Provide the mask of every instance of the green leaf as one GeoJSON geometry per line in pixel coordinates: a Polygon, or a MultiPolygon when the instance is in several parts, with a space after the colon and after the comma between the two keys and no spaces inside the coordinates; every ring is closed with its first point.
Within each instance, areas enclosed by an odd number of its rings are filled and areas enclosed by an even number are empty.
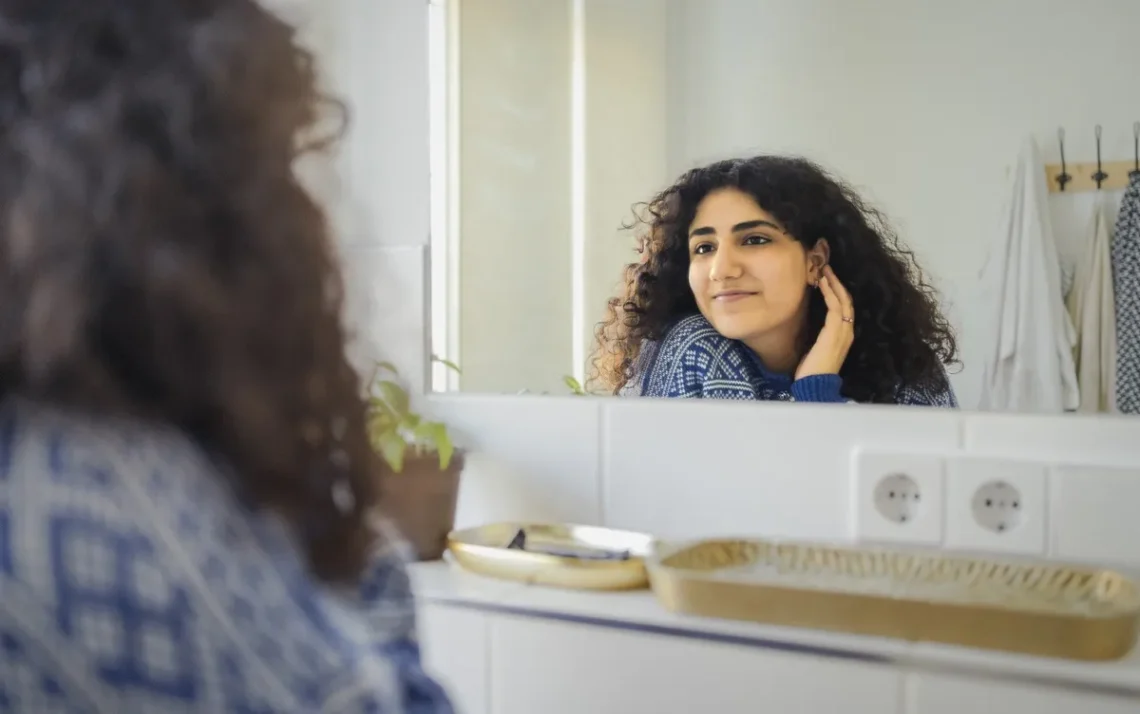
{"type": "Polygon", "coordinates": [[[452,370],[457,374],[462,374],[461,370],[457,364],[451,361],[432,354],[432,360],[439,363],[452,370]]]}
{"type": "Polygon", "coordinates": [[[401,386],[394,382],[386,380],[382,380],[377,383],[382,399],[395,415],[403,419],[409,414],[410,406],[410,400],[408,394],[401,386]]]}
{"type": "Polygon", "coordinates": [[[422,417],[417,414],[408,412],[402,421],[401,426],[406,429],[414,431],[422,424],[422,417]]]}
{"type": "Polygon", "coordinates": [[[454,446],[451,440],[446,427],[442,422],[424,421],[418,427],[415,432],[415,438],[420,442],[431,446],[439,455],[441,469],[445,471],[450,463],[454,453],[454,446]]]}
{"type": "Polygon", "coordinates": [[[447,432],[447,428],[440,424],[440,429],[439,436],[435,441],[435,448],[439,453],[439,468],[445,471],[451,463],[451,459],[455,454],[455,445],[451,443],[451,438],[447,432]]]}
{"type": "Polygon", "coordinates": [[[384,420],[386,424],[394,425],[398,418],[389,404],[379,397],[369,397],[368,403],[372,414],[372,419],[380,419],[384,420]]]}
{"type": "Polygon", "coordinates": [[[444,426],[438,422],[423,420],[416,427],[413,433],[414,437],[417,441],[435,448],[439,433],[444,426]]]}
{"type": "Polygon", "coordinates": [[[386,430],[393,430],[396,426],[398,422],[395,416],[387,407],[387,405],[381,405],[370,414],[368,424],[370,432],[375,433],[386,430]]]}
{"type": "Polygon", "coordinates": [[[386,361],[376,362],[377,371],[385,371],[390,373],[395,376],[399,374],[398,370],[394,364],[386,361]]]}
{"type": "Polygon", "coordinates": [[[584,395],[585,391],[577,379],[567,374],[563,379],[564,384],[570,389],[572,394],[577,395],[584,395]]]}
{"type": "Polygon", "coordinates": [[[408,444],[396,431],[386,430],[376,434],[376,444],[382,457],[397,474],[403,470],[406,451],[408,444]]]}
{"type": "Polygon", "coordinates": [[[445,425],[441,423],[437,423],[437,433],[435,438],[436,448],[439,454],[439,461],[441,470],[446,470],[449,466],[452,460],[454,453],[454,446],[451,440],[447,429],[445,425]]]}

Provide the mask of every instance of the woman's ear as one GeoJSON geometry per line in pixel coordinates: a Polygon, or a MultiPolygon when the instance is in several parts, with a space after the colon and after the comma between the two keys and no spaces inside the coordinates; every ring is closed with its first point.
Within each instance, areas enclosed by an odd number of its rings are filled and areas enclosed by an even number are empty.
{"type": "Polygon", "coordinates": [[[828,264],[830,256],[830,248],[826,239],[820,238],[807,252],[807,270],[809,282],[814,286],[818,285],[819,280],[823,273],[823,268],[828,264]]]}

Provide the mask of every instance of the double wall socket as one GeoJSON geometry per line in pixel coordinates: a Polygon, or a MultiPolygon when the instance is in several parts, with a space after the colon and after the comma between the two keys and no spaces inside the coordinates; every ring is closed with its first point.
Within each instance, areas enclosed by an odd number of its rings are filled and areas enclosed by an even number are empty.
{"type": "Polygon", "coordinates": [[[1043,555],[1046,551],[1047,473],[1044,465],[1027,462],[956,455],[911,454],[859,449],[853,454],[851,492],[853,538],[871,542],[897,542],[962,550],[1043,555]]]}

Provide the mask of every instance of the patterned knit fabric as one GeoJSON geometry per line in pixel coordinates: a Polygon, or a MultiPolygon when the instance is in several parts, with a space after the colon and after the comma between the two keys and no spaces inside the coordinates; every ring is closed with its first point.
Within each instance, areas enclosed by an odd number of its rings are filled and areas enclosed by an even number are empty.
{"type": "Polygon", "coordinates": [[[412,599],[401,546],[390,536],[360,586],[336,592],[309,577],[288,530],[276,518],[254,515],[238,503],[201,452],[179,436],[125,423],[89,420],[13,399],[0,406],[0,712],[94,714],[311,714],[444,714],[452,711],[442,690],[423,672],[415,636],[412,599]]]}
{"type": "Polygon", "coordinates": [[[1133,177],[1123,197],[1115,228],[1112,246],[1113,280],[1115,296],[1116,338],[1117,344],[1116,406],[1121,413],[1140,414],[1140,177],[1133,177]]]}
{"type": "MultiPolygon", "coordinates": [[[[819,402],[848,402],[841,394],[842,383],[838,375],[816,375],[796,380],[767,370],[754,352],[740,342],[723,337],[700,313],[679,320],[660,343],[644,346],[635,369],[637,376],[621,394],[630,396],[743,400],[819,402]]],[[[957,401],[951,389],[935,393],[903,386],[896,395],[896,404],[957,407],[957,401]]]]}

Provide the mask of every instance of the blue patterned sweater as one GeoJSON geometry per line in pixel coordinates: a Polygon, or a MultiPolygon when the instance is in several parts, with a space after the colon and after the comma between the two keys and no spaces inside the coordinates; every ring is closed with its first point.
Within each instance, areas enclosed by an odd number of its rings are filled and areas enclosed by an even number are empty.
{"type": "Polygon", "coordinates": [[[403,547],[390,533],[359,587],[336,590],[311,580],[290,533],[279,519],[246,511],[234,498],[205,456],[179,435],[114,421],[97,422],[25,402],[10,400],[0,405],[0,712],[94,714],[313,714],[451,714],[446,695],[421,669],[403,547]]]}
{"type": "MultiPolygon", "coordinates": [[[[679,320],[660,342],[644,345],[635,368],[635,376],[621,394],[629,396],[836,403],[848,402],[841,394],[842,382],[840,375],[815,375],[795,380],[788,376],[767,370],[755,353],[741,342],[724,337],[699,313],[679,320]]],[[[896,395],[896,404],[958,407],[952,388],[935,392],[900,385],[896,395]]]]}

